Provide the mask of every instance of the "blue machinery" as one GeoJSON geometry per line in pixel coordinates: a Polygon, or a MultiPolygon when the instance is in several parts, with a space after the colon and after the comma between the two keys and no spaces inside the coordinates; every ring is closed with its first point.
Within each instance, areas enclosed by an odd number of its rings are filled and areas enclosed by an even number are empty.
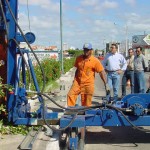
{"type": "MultiPolygon", "coordinates": [[[[17,22],[18,8],[18,0],[0,0],[0,33],[4,30],[6,31],[7,40],[8,44],[7,53],[7,83],[14,87],[14,92],[7,95],[7,101],[8,117],[9,121],[16,125],[41,125],[45,124],[51,128],[52,130],[56,130],[60,131],[60,139],[59,144],[62,149],[70,149],[72,150],[83,149],[83,145],[79,143],[82,139],[84,142],[84,133],[82,137],[79,131],[80,128],[83,133],[86,126],[132,126],[137,129],[141,129],[137,126],[150,126],[150,94],[131,94],[126,96],[122,100],[117,102],[113,105],[109,105],[105,102],[97,106],[93,106],[88,108],[84,107],[76,108],[65,108],[61,106],[51,99],[39,89],[38,85],[32,64],[28,54],[28,50],[20,49],[19,44],[21,42],[26,42],[31,50],[30,43],[34,42],[35,38],[34,34],[30,33],[24,35],[20,27],[17,22]],[[30,105],[28,102],[27,95],[28,95],[26,73],[28,71],[29,71],[34,82],[36,93],[41,104],[39,108],[35,113],[31,112],[30,105]],[[58,118],[58,112],[53,112],[49,113],[45,105],[45,98],[50,100],[63,109],[67,109],[66,110],[61,118],[58,118]],[[28,58],[28,62],[26,62],[24,58],[24,54],[27,54],[28,58]],[[50,125],[59,125],[59,129],[54,128],[50,125]],[[22,82],[22,84],[19,83],[22,82]]],[[[41,66],[41,71],[43,75],[43,80],[45,83],[44,75],[42,67],[41,66]]],[[[43,83],[43,88],[45,84],[43,83]]]]}

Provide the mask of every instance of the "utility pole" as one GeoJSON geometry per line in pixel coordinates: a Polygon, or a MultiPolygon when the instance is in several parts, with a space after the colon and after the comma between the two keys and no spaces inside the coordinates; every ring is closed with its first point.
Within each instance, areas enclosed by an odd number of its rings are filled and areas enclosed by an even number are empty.
{"type": "Polygon", "coordinates": [[[125,43],[125,52],[127,58],[128,52],[128,27],[126,23],[125,32],[126,36],[125,43]]]}
{"type": "Polygon", "coordinates": [[[63,30],[62,32],[62,25],[63,27],[62,22],[62,0],[60,0],[60,33],[61,47],[61,74],[64,74],[64,70],[63,61],[63,32],[62,34],[63,30]]]}
{"type": "MultiPolygon", "coordinates": [[[[126,23],[125,28],[125,54],[127,57],[128,53],[128,27],[126,23]]],[[[114,23],[115,26],[118,24],[114,23]]]]}

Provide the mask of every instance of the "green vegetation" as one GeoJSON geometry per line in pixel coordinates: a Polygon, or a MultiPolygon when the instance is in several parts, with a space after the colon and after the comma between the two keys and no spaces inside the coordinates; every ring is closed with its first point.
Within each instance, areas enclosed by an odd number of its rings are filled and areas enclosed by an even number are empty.
{"type": "Polygon", "coordinates": [[[68,53],[74,57],[76,57],[82,54],[84,52],[81,50],[68,50],[68,53]]]}
{"type": "MultiPolygon", "coordinates": [[[[5,103],[7,102],[4,102],[0,104],[0,133],[1,135],[6,134],[21,134],[26,135],[29,131],[32,128],[30,127],[24,126],[22,125],[18,126],[14,126],[9,123],[7,119],[7,114],[6,105],[5,103]]],[[[12,91],[12,87],[11,86],[6,84],[2,84],[2,79],[0,76],[0,96],[1,100],[3,98],[4,101],[5,97],[5,91],[8,90],[6,91],[10,92],[12,91]]]]}
{"type": "MultiPolygon", "coordinates": [[[[41,62],[41,65],[43,69],[45,74],[46,86],[45,90],[48,92],[47,89],[51,84],[53,88],[57,88],[58,87],[56,83],[55,82],[56,80],[60,78],[61,74],[61,64],[60,62],[53,59],[46,59],[41,62]]],[[[38,83],[38,84],[40,88],[41,89],[43,85],[43,79],[41,71],[39,66],[38,65],[34,67],[34,69],[38,83]]],[[[68,72],[73,66],[75,61],[75,57],[74,57],[70,59],[64,59],[64,73],[68,72]]],[[[31,85],[31,90],[35,90],[34,85],[32,80],[31,85]]],[[[27,73],[27,79],[29,82],[29,76],[27,73]]],[[[51,88],[50,89],[51,91],[51,88]]]]}
{"type": "MultiPolygon", "coordinates": [[[[54,88],[57,88],[58,87],[56,83],[55,82],[59,77],[60,79],[61,73],[61,62],[57,61],[54,59],[46,59],[41,62],[41,65],[44,71],[46,80],[46,86],[45,91],[48,92],[47,86],[49,88],[51,84],[52,86],[50,87],[54,88]]],[[[75,61],[75,58],[83,53],[83,51],[81,50],[69,50],[68,53],[73,57],[70,59],[64,59],[64,73],[68,72],[73,66],[75,61]]],[[[38,83],[38,84],[40,88],[41,89],[43,85],[43,80],[40,68],[38,65],[34,67],[34,69],[38,83]]],[[[35,90],[34,87],[33,82],[32,80],[31,86],[31,90],[35,90]]],[[[27,80],[29,76],[27,73],[27,80]]],[[[52,88],[48,89],[51,90],[51,89],[52,88]]]]}
{"type": "Polygon", "coordinates": [[[7,89],[9,92],[12,91],[12,86],[6,84],[2,84],[2,78],[0,76],[0,98],[5,96],[5,94],[4,90],[7,89]]]}

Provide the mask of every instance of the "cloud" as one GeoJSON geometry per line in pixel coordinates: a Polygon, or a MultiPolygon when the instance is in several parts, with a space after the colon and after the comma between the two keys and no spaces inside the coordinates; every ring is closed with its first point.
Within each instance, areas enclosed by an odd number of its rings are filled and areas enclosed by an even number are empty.
{"type": "Polygon", "coordinates": [[[118,3],[113,1],[109,1],[107,0],[103,2],[102,5],[103,8],[108,8],[106,9],[110,8],[113,9],[118,7],[118,3]]]}
{"type": "Polygon", "coordinates": [[[132,5],[133,7],[136,3],[136,0],[125,0],[126,3],[132,5]]]}
{"type": "MultiPolygon", "coordinates": [[[[36,38],[36,43],[45,43],[43,44],[48,45],[53,38],[54,41],[58,41],[60,36],[59,23],[59,18],[56,19],[56,16],[53,16],[49,17],[45,15],[41,16],[30,16],[31,33],[32,31],[35,34],[36,38]]],[[[24,13],[20,13],[19,16],[19,24],[24,32],[29,32],[29,24],[27,15],[24,13]]]]}
{"type": "MultiPolygon", "coordinates": [[[[76,47],[81,48],[84,42],[91,42],[95,48],[96,47],[105,46],[103,41],[108,42],[112,40],[120,41],[125,38],[125,26],[127,23],[128,29],[128,34],[130,38],[134,35],[141,33],[150,29],[150,22],[148,14],[145,9],[139,11],[138,7],[130,9],[130,5],[135,4],[135,0],[125,0],[121,3],[117,1],[113,0],[69,0],[62,0],[63,4],[63,41],[68,44],[76,47]],[[126,6],[126,3],[131,4],[126,6]],[[114,21],[116,24],[115,26],[114,21]]],[[[35,34],[37,38],[37,42],[43,43],[46,45],[53,43],[58,44],[59,48],[60,40],[59,5],[59,0],[30,0],[29,3],[31,25],[31,29],[35,34]]],[[[20,16],[19,22],[22,28],[27,31],[29,27],[27,15],[26,10],[26,0],[20,0],[21,5],[20,16]]],[[[136,1],[137,6],[140,4],[136,1]]],[[[142,4],[145,5],[144,1],[142,4]]]]}
{"type": "Polygon", "coordinates": [[[84,0],[82,1],[81,2],[80,8],[79,6],[77,9],[77,11],[82,14],[88,14],[93,13],[101,15],[106,13],[109,9],[116,9],[118,7],[118,3],[114,1],[104,0],[105,1],[96,0],[90,1],[92,0],[84,0]]]}
{"type": "Polygon", "coordinates": [[[146,18],[150,17],[147,15],[149,14],[145,15],[140,14],[142,13],[136,12],[138,13],[134,12],[127,12],[129,13],[124,13],[124,15],[121,15],[121,14],[118,16],[120,19],[122,23],[122,24],[119,25],[119,23],[117,23],[120,27],[120,29],[123,28],[121,29],[125,31],[125,27],[127,24],[128,28],[128,34],[131,38],[131,36],[140,34],[141,36],[144,32],[144,31],[148,32],[149,31],[150,33],[150,20],[146,18]]]}
{"type": "MultiPolygon", "coordinates": [[[[46,30],[51,28],[55,29],[59,28],[59,19],[57,19],[54,17],[40,16],[41,17],[36,16],[32,16],[30,17],[31,27],[34,27],[34,29],[39,29],[46,30]]],[[[27,28],[28,26],[28,19],[26,14],[21,13],[20,15],[19,13],[19,22],[23,27],[27,28]]]]}
{"type": "MultiPolygon", "coordinates": [[[[30,0],[28,1],[29,5],[34,5],[43,6],[48,5],[52,2],[49,0],[30,0]]],[[[21,0],[20,2],[19,0],[19,4],[26,5],[27,3],[27,1],[25,0],[21,0]]]]}
{"type": "Polygon", "coordinates": [[[83,6],[97,6],[95,5],[99,4],[99,0],[82,0],[81,3],[83,6]]]}
{"type": "MultiPolygon", "coordinates": [[[[36,6],[40,7],[44,9],[48,9],[50,11],[58,12],[59,10],[60,5],[59,2],[54,2],[51,0],[29,0],[28,3],[30,6],[36,6]]],[[[19,3],[21,5],[27,5],[27,1],[25,0],[20,0],[19,3]]]]}

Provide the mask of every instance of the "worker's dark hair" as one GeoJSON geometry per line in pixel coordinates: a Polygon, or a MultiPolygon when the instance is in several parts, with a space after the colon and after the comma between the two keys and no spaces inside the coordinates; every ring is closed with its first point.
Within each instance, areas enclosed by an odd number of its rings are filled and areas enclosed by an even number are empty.
{"type": "Polygon", "coordinates": [[[139,51],[142,51],[142,47],[140,46],[136,47],[136,50],[139,49],[141,50],[139,51]]]}
{"type": "Polygon", "coordinates": [[[132,50],[133,51],[134,51],[133,48],[129,48],[131,49],[128,49],[128,52],[132,50]]]}
{"type": "Polygon", "coordinates": [[[111,45],[111,46],[115,46],[116,49],[118,49],[118,45],[114,43],[112,44],[111,45]]]}

